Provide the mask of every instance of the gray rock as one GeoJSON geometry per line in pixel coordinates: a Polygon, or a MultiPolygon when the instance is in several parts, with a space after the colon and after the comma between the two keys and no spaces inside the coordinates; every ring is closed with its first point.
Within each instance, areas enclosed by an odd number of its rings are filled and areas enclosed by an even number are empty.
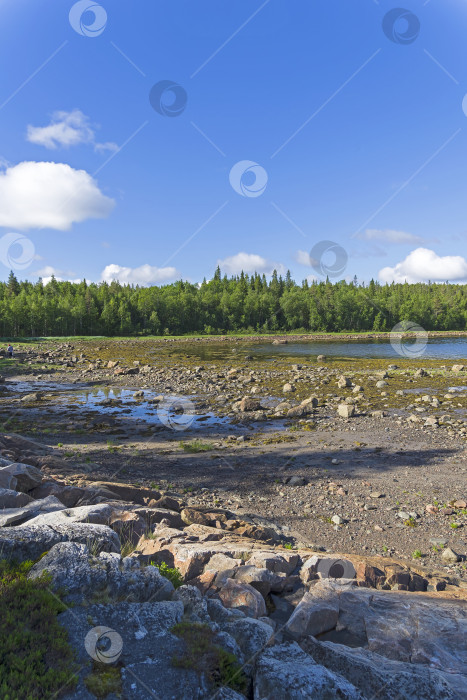
{"type": "Polygon", "coordinates": [[[0,528],[0,550],[2,557],[20,562],[27,560],[36,560],[45,552],[50,550],[56,544],[63,541],[76,542],[88,545],[93,553],[97,553],[103,551],[120,553],[120,542],[116,533],[105,525],[79,524],[59,525],[53,528],[49,526],[31,526],[27,524],[6,528],[0,528]]]}
{"type": "Polygon", "coordinates": [[[234,574],[234,580],[249,584],[254,588],[259,591],[264,598],[273,590],[275,592],[279,592],[283,589],[285,576],[281,577],[265,568],[258,568],[254,566],[247,565],[237,568],[234,574]]]}
{"type": "Polygon", "coordinates": [[[225,608],[219,600],[212,598],[207,598],[207,607],[208,613],[212,621],[218,623],[223,623],[245,618],[245,613],[236,608],[225,608]]]}
{"type": "Polygon", "coordinates": [[[172,583],[160,574],[158,568],[153,566],[141,567],[137,560],[127,557],[122,559],[119,554],[102,552],[97,556],[93,556],[85,545],[67,542],[57,544],[31,568],[28,578],[33,579],[40,577],[46,571],[52,578],[51,586],[55,589],[65,590],[64,600],[69,603],[97,602],[103,598],[107,602],[125,599],[130,602],[141,602],[166,600],[170,598],[174,590],[172,583]]]}
{"type": "Polygon", "coordinates": [[[174,625],[182,620],[183,612],[183,604],[179,601],[164,601],[162,602],[133,603],[121,602],[115,605],[93,605],[84,608],[76,607],[70,609],[58,616],[58,620],[67,630],[70,642],[75,651],[80,668],[78,685],[67,697],[71,700],[87,696],[79,694],[85,692],[83,680],[92,669],[93,661],[86,650],[83,641],[92,629],[99,626],[110,628],[116,651],[121,650],[122,678],[122,697],[128,700],[147,700],[151,697],[161,697],[161,689],[165,699],[201,700],[209,697],[207,681],[194,670],[175,669],[169,660],[174,656],[184,656],[184,642],[170,631],[174,625]]]}
{"type": "Polygon", "coordinates": [[[339,404],[337,408],[338,415],[341,417],[345,418],[349,418],[355,415],[355,406],[350,404],[339,404]]]}
{"type": "Polygon", "coordinates": [[[185,616],[190,620],[194,622],[209,622],[210,618],[208,614],[207,601],[201,594],[197,587],[189,585],[185,585],[178,587],[171,599],[183,602],[185,616]]]}
{"type": "Polygon", "coordinates": [[[308,635],[315,636],[333,629],[336,627],[339,613],[339,598],[334,589],[323,581],[317,583],[305,594],[288,621],[285,632],[288,636],[297,641],[308,635]]]}
{"type": "Polygon", "coordinates": [[[0,468],[0,488],[4,489],[15,490],[17,485],[17,481],[15,477],[10,473],[2,468],[0,468]]]}
{"type": "Polygon", "coordinates": [[[438,671],[419,665],[390,660],[380,655],[361,648],[353,648],[330,642],[318,642],[313,637],[309,637],[302,642],[302,647],[317,663],[321,664],[333,672],[341,675],[361,691],[365,698],[376,697],[380,700],[392,700],[397,697],[402,697],[408,700],[450,700],[456,696],[438,671]]]}
{"type": "Polygon", "coordinates": [[[0,488],[0,516],[3,509],[19,508],[26,505],[35,499],[27,494],[10,489],[6,488],[0,488]]]}
{"type": "Polygon", "coordinates": [[[26,492],[30,491],[42,483],[43,477],[42,472],[35,467],[27,464],[17,463],[13,463],[8,466],[0,468],[0,474],[8,473],[17,479],[16,490],[26,492]]]}
{"type": "MultiPolygon", "coordinates": [[[[67,509],[62,506],[60,510],[39,515],[28,522],[29,525],[48,525],[54,527],[57,525],[73,523],[87,523],[103,525],[107,525],[114,509],[108,504],[103,503],[93,505],[76,507],[67,509]]],[[[48,498],[55,498],[51,496],[48,498]]]]}
{"type": "MultiPolygon", "coordinates": [[[[39,500],[32,500],[21,508],[6,508],[0,512],[0,527],[3,527],[15,524],[18,525],[27,521],[32,522],[48,515],[49,514],[53,516],[53,514],[64,509],[64,505],[54,496],[50,496],[39,500]]],[[[27,497],[27,494],[20,494],[27,497]]]]}
{"type": "Polygon", "coordinates": [[[253,655],[254,656],[264,649],[273,637],[274,632],[271,626],[260,620],[248,617],[237,621],[225,623],[221,626],[222,630],[228,632],[237,642],[247,662],[251,664],[253,655]]]}
{"type": "Polygon", "coordinates": [[[443,551],[441,555],[442,560],[448,563],[456,563],[460,561],[461,559],[460,555],[453,550],[452,548],[448,547],[446,547],[443,551]]]}
{"type": "Polygon", "coordinates": [[[361,693],[343,677],[329,671],[324,667],[319,665],[295,643],[278,645],[265,650],[259,657],[257,661],[254,683],[254,700],[303,700],[309,698],[316,700],[363,700],[361,693]]]}
{"type": "Polygon", "coordinates": [[[248,564],[261,568],[266,568],[275,573],[284,573],[288,575],[292,574],[298,563],[300,558],[298,554],[290,553],[279,554],[273,551],[272,552],[260,551],[253,551],[252,555],[248,561],[248,564]]]}
{"type": "Polygon", "coordinates": [[[84,495],[84,489],[74,486],[68,485],[64,485],[55,481],[43,481],[40,485],[28,493],[35,499],[42,499],[49,495],[54,495],[63,503],[66,508],[71,508],[75,506],[78,501],[84,495]]]}

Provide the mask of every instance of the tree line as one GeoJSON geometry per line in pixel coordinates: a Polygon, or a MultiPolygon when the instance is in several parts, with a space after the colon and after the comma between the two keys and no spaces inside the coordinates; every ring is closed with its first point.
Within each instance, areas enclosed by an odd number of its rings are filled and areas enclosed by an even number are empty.
{"type": "Polygon", "coordinates": [[[21,281],[11,272],[7,282],[0,283],[0,336],[20,337],[95,335],[166,335],[288,332],[390,331],[400,321],[411,321],[420,325],[426,330],[463,330],[467,328],[467,285],[423,283],[413,284],[381,284],[373,280],[367,283],[340,281],[331,284],[329,280],[295,283],[288,272],[284,278],[275,272],[269,280],[258,274],[242,274],[228,278],[218,268],[212,279],[199,285],[185,281],[159,286],[144,287],[121,284],[117,281],[96,283],[58,281],[52,278],[48,283],[21,281]]]}

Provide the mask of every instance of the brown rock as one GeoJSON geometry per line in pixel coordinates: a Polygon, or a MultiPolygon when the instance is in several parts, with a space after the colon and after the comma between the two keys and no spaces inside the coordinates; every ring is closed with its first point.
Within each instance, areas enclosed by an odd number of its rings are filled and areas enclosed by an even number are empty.
{"type": "Polygon", "coordinates": [[[356,565],[356,571],[357,579],[364,581],[372,587],[376,588],[378,584],[380,584],[382,576],[384,579],[384,572],[376,567],[368,565],[364,562],[358,562],[356,565]]]}
{"type": "Polygon", "coordinates": [[[192,585],[196,587],[201,593],[204,596],[210,588],[212,588],[217,572],[212,570],[208,570],[200,575],[194,578],[187,581],[187,585],[192,585]]]}
{"type": "Polygon", "coordinates": [[[228,608],[237,608],[243,611],[249,617],[258,618],[266,615],[266,607],[265,602],[262,596],[257,590],[247,583],[239,583],[231,579],[227,579],[226,585],[219,591],[219,597],[224,606],[228,608]]]}
{"type": "Polygon", "coordinates": [[[211,520],[206,514],[193,508],[188,507],[183,509],[180,514],[182,521],[187,525],[197,524],[204,525],[209,525],[211,520]]]}
{"type": "Polygon", "coordinates": [[[260,401],[249,396],[244,396],[240,402],[239,407],[242,412],[261,410],[261,405],[260,401]]]}

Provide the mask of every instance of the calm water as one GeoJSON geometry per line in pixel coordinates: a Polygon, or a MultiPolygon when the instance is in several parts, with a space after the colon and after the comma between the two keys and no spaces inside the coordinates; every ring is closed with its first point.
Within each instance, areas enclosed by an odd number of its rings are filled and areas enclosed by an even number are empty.
{"type": "Polygon", "coordinates": [[[298,358],[313,357],[322,354],[328,357],[341,358],[350,358],[354,357],[372,359],[385,358],[395,360],[402,357],[408,359],[433,358],[450,360],[467,359],[467,338],[439,338],[416,344],[407,339],[402,346],[393,346],[388,340],[338,340],[290,342],[285,345],[273,345],[271,341],[252,342],[244,341],[216,343],[215,341],[202,343],[181,344],[173,350],[197,357],[201,360],[220,359],[227,359],[236,355],[243,357],[247,355],[264,359],[272,359],[285,356],[298,358]],[[397,352],[396,347],[400,349],[401,353],[397,352]]]}

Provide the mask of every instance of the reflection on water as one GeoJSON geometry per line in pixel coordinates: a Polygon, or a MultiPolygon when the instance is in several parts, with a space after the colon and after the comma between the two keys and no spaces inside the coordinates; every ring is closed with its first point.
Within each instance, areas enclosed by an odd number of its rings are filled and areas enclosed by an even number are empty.
{"type": "MultiPolygon", "coordinates": [[[[184,354],[205,361],[220,359],[228,360],[234,357],[242,358],[249,355],[253,358],[266,359],[270,360],[282,357],[295,357],[303,359],[308,356],[315,358],[321,354],[327,357],[336,359],[340,358],[389,359],[397,360],[400,356],[392,346],[389,340],[336,340],[321,341],[295,341],[282,345],[273,345],[272,340],[255,342],[247,341],[239,341],[217,342],[213,341],[201,342],[181,343],[170,348],[170,354],[184,354]]],[[[450,360],[467,358],[467,338],[435,338],[428,340],[424,354],[413,359],[433,358],[450,360]]],[[[408,349],[416,340],[408,338],[404,343],[408,349]]],[[[162,348],[158,348],[153,354],[160,354],[162,348]]]]}
{"type": "Polygon", "coordinates": [[[123,416],[135,422],[144,422],[148,424],[157,424],[172,427],[176,430],[183,430],[185,426],[191,429],[195,429],[204,426],[222,425],[230,421],[226,418],[221,418],[210,412],[198,412],[192,402],[186,397],[180,397],[181,401],[176,401],[173,396],[164,395],[161,402],[151,402],[155,397],[161,395],[149,390],[131,389],[123,389],[116,387],[77,387],[72,384],[64,384],[53,382],[12,382],[16,391],[23,393],[38,391],[54,394],[55,402],[53,408],[63,406],[70,408],[76,408],[83,412],[88,409],[100,414],[114,417],[123,416]],[[142,395],[140,399],[134,397],[135,391],[142,395]]]}

